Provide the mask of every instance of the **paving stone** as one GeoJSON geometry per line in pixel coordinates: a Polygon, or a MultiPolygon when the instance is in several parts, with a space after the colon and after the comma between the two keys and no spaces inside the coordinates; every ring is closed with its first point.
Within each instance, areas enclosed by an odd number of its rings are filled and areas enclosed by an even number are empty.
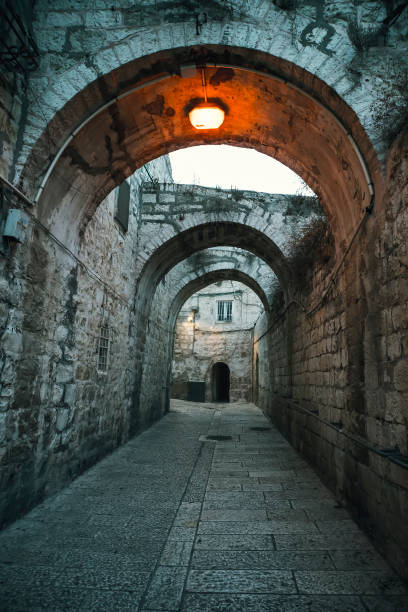
{"type": "Polygon", "coordinates": [[[269,535],[250,535],[250,536],[241,534],[229,535],[209,535],[199,534],[196,539],[195,544],[195,549],[216,550],[258,550],[273,549],[275,548],[273,538],[269,535]]]}
{"type": "Polygon", "coordinates": [[[191,566],[195,569],[254,569],[309,570],[323,570],[336,569],[328,553],[324,552],[318,552],[308,553],[302,552],[263,551],[244,551],[196,550],[193,555],[191,566]]]}
{"type": "Polygon", "coordinates": [[[176,518],[186,518],[197,519],[200,514],[202,505],[201,502],[182,502],[178,509],[176,518]]]}
{"type": "Polygon", "coordinates": [[[254,479],[248,475],[248,471],[241,470],[241,472],[227,471],[211,472],[210,478],[210,482],[225,482],[238,483],[242,484],[243,483],[250,482],[254,479]]]}
{"type": "Polygon", "coordinates": [[[209,481],[207,486],[207,490],[233,491],[242,491],[242,486],[241,482],[234,482],[227,479],[218,479],[209,481]]]}
{"type": "Polygon", "coordinates": [[[319,530],[323,533],[335,533],[340,531],[345,532],[355,533],[361,530],[355,522],[348,518],[344,520],[316,520],[315,523],[319,530]]]}
{"type": "Polygon", "coordinates": [[[406,612],[408,609],[408,596],[378,595],[374,596],[363,596],[362,600],[366,608],[370,612],[406,612]]]}
{"type": "Polygon", "coordinates": [[[319,510],[322,508],[337,509],[341,509],[341,508],[334,499],[328,497],[318,498],[315,497],[314,499],[298,499],[292,500],[292,507],[302,509],[313,511],[314,510],[319,510]]]}
{"type": "MultiPolygon", "coordinates": [[[[91,609],[85,601],[86,596],[91,592],[89,591],[56,588],[51,585],[34,585],[25,583],[20,589],[8,588],[0,588],[0,609],[5,612],[36,612],[42,610],[47,609],[57,612],[68,610],[87,610],[91,609]]],[[[102,593],[102,598],[105,598],[105,593],[109,596],[106,591],[102,593]]]]}
{"type": "Polygon", "coordinates": [[[270,482],[276,482],[285,481],[289,479],[294,477],[294,472],[291,470],[282,471],[284,470],[270,470],[264,469],[266,470],[249,470],[249,476],[253,478],[260,478],[264,479],[266,478],[270,479],[270,482]]]}
{"type": "MultiPolygon", "coordinates": [[[[200,436],[206,434],[213,411],[206,409],[206,419],[195,406],[163,420],[91,469],[66,490],[50,499],[0,535],[0,608],[6,611],[69,610],[178,610],[181,604],[183,612],[201,610],[311,612],[406,610],[407,588],[391,572],[365,536],[327,490],[277,433],[266,437],[243,434],[233,445],[197,441],[200,436]],[[241,477],[243,464],[252,473],[270,473],[274,476],[241,477]],[[183,589],[190,562],[187,593],[183,589]],[[282,482],[270,482],[278,475],[282,482]],[[231,472],[231,478],[219,476],[231,472]]],[[[214,431],[234,430],[233,421],[240,418],[250,426],[251,420],[245,417],[245,407],[229,406],[217,410],[218,423],[214,431]],[[224,409],[228,411],[228,419],[222,419],[224,409]]]]}
{"type": "Polygon", "coordinates": [[[317,532],[317,528],[313,522],[299,521],[274,521],[255,521],[251,522],[239,521],[234,522],[212,521],[206,521],[199,524],[198,533],[203,534],[268,534],[317,532]]]}
{"type": "MultiPolygon", "coordinates": [[[[250,509],[252,508],[266,510],[271,509],[269,510],[275,509],[284,511],[292,508],[288,500],[277,500],[274,502],[268,502],[267,504],[263,498],[247,499],[232,498],[228,501],[226,497],[219,500],[215,499],[211,499],[208,501],[204,501],[203,506],[203,510],[242,509],[250,509]]],[[[307,516],[303,513],[303,519],[307,516]]]]}
{"type": "Polygon", "coordinates": [[[109,569],[114,568],[114,571],[127,573],[150,572],[154,568],[156,560],[156,556],[146,556],[142,555],[136,550],[131,554],[123,553],[121,550],[112,552],[93,552],[86,549],[77,549],[75,550],[69,549],[64,551],[64,556],[60,563],[61,566],[71,569],[80,569],[84,571],[93,571],[94,567],[109,569]]]}
{"type": "Polygon", "coordinates": [[[226,453],[218,451],[215,446],[213,457],[213,467],[226,462],[232,464],[241,464],[242,461],[242,457],[240,453],[226,453]]]}
{"type": "Polygon", "coordinates": [[[208,501],[204,501],[203,506],[203,512],[211,510],[220,510],[228,511],[226,510],[251,509],[255,509],[262,508],[265,504],[263,499],[256,498],[254,499],[232,499],[228,502],[225,498],[218,500],[215,498],[208,501]]]}
{"type": "Polygon", "coordinates": [[[35,587],[50,586],[55,586],[63,571],[62,567],[55,568],[38,566],[30,567],[14,564],[11,565],[1,564],[0,569],[0,580],[1,592],[5,592],[11,589],[20,590],[23,585],[35,587]]]}
{"type": "Polygon", "coordinates": [[[285,489],[276,491],[266,491],[265,496],[266,500],[287,499],[292,500],[309,499],[316,500],[316,496],[322,497],[322,499],[334,499],[323,490],[320,490],[311,488],[296,488],[292,490],[285,489]]]}
{"type": "Polygon", "coordinates": [[[56,585],[60,588],[86,588],[116,590],[124,590],[143,593],[149,581],[151,571],[143,572],[135,568],[130,568],[119,570],[113,565],[109,567],[89,564],[85,567],[75,568],[65,568],[56,581],[56,585]]]}
{"type": "Polygon", "coordinates": [[[337,570],[361,570],[366,569],[368,570],[379,569],[388,570],[388,565],[384,559],[374,550],[370,549],[368,550],[330,550],[330,556],[337,570]]]}
{"type": "Polygon", "coordinates": [[[86,611],[111,612],[115,612],[125,610],[136,610],[140,603],[144,591],[128,591],[90,590],[82,591],[82,598],[80,607],[74,609],[86,611]]]}
{"type": "MultiPolygon", "coordinates": [[[[242,456],[232,457],[227,457],[224,461],[224,458],[217,458],[214,454],[212,465],[212,472],[214,475],[218,475],[218,472],[226,470],[233,471],[243,471],[242,462],[242,456]]],[[[246,467],[246,472],[248,469],[246,467]]]]}
{"type": "Polygon", "coordinates": [[[282,483],[271,483],[255,482],[257,481],[246,484],[242,484],[242,490],[245,491],[282,491],[282,483]]]}
{"type": "Polygon", "coordinates": [[[305,534],[301,533],[293,534],[275,534],[274,539],[278,550],[282,549],[305,550],[328,550],[333,549],[354,551],[363,549],[364,550],[373,548],[367,538],[362,532],[358,533],[353,533],[352,537],[345,537],[341,531],[337,533],[320,534],[305,534]]]}
{"type": "Polygon", "coordinates": [[[304,511],[306,515],[309,520],[316,520],[320,521],[329,520],[350,520],[350,513],[346,509],[342,508],[329,507],[326,505],[322,505],[321,509],[305,509],[304,511]]]}
{"type": "Polygon", "coordinates": [[[283,488],[289,491],[305,489],[310,489],[316,491],[318,495],[320,492],[324,492],[330,499],[334,499],[334,497],[330,491],[319,481],[314,479],[312,480],[304,480],[294,479],[283,483],[283,488]]]}
{"type": "Polygon", "coordinates": [[[265,499],[263,492],[239,492],[217,491],[213,491],[208,489],[205,496],[205,502],[211,501],[215,501],[225,503],[227,508],[229,503],[234,503],[243,504],[247,502],[264,503],[265,499]]]}
{"type": "Polygon", "coordinates": [[[176,540],[184,542],[192,542],[194,539],[196,531],[196,523],[195,525],[179,527],[181,526],[176,526],[172,528],[169,535],[169,539],[176,540]]]}
{"type": "Polygon", "coordinates": [[[20,546],[16,546],[14,541],[11,546],[7,546],[3,539],[0,549],[0,564],[9,564],[28,565],[53,566],[56,564],[63,564],[66,560],[66,555],[65,551],[58,550],[48,546],[41,546],[37,541],[36,546],[30,546],[30,542],[25,543],[22,541],[20,546]]]}
{"type": "Polygon", "coordinates": [[[311,572],[296,571],[295,574],[296,580],[300,593],[323,594],[342,594],[381,595],[385,593],[399,595],[401,594],[408,595],[408,588],[401,579],[391,572],[386,573],[378,571],[352,572],[348,571],[338,572],[327,571],[311,572]]]}
{"type": "Polygon", "coordinates": [[[230,509],[222,510],[218,509],[212,510],[203,510],[201,517],[202,522],[203,521],[260,521],[267,520],[267,515],[266,510],[262,510],[251,508],[249,509],[230,509]]]}
{"type": "Polygon", "coordinates": [[[144,604],[144,609],[149,610],[178,610],[180,606],[181,600],[187,569],[183,567],[168,567],[160,566],[157,570],[149,587],[144,604]]]}
{"type": "Polygon", "coordinates": [[[193,542],[180,541],[174,540],[169,539],[163,552],[160,561],[161,565],[172,566],[188,566],[190,559],[193,542]]]}
{"type": "Polygon", "coordinates": [[[295,583],[291,572],[279,571],[272,570],[268,571],[248,570],[207,570],[203,571],[195,570],[191,570],[188,576],[186,590],[192,592],[215,592],[219,593],[223,592],[264,593],[293,593],[297,591],[295,583]]]}
{"type": "Polygon", "coordinates": [[[194,467],[193,471],[189,479],[187,487],[183,497],[183,502],[201,502],[205,494],[207,480],[213,456],[214,449],[214,445],[206,443],[202,443],[197,451],[199,455],[194,467]]]}
{"type": "Polygon", "coordinates": [[[280,507],[280,501],[273,504],[269,504],[266,506],[268,519],[271,520],[287,520],[304,521],[311,520],[303,510],[298,510],[290,508],[284,508],[280,507]]]}
{"type": "MultiPolygon", "coordinates": [[[[358,597],[336,597],[279,595],[223,594],[195,594],[187,593],[183,601],[182,612],[299,612],[366,612],[358,597]]],[[[375,612],[382,612],[381,609],[375,612]]]]}

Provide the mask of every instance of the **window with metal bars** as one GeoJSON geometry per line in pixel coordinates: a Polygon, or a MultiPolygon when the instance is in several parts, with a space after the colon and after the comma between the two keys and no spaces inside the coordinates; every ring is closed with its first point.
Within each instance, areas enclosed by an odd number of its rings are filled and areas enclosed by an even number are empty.
{"type": "Polygon", "coordinates": [[[225,322],[232,321],[232,301],[217,301],[217,321],[223,321],[225,322]]]}
{"type": "Polygon", "coordinates": [[[107,372],[108,364],[108,358],[110,339],[110,330],[108,326],[101,326],[100,331],[99,341],[98,348],[98,371],[103,372],[107,372]]]}

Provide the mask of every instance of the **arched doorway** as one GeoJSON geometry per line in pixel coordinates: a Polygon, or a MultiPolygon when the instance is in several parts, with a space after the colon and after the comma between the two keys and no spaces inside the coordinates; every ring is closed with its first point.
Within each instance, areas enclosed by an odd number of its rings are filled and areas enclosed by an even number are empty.
{"type": "Polygon", "coordinates": [[[212,370],[212,401],[217,402],[229,402],[230,376],[230,371],[228,365],[222,362],[218,362],[213,365],[212,370]]]}

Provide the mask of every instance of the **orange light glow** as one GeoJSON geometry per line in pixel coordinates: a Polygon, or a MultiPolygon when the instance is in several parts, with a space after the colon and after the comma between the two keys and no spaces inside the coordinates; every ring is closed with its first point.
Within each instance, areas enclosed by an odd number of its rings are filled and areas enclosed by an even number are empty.
{"type": "Polygon", "coordinates": [[[218,129],[222,124],[225,117],[225,112],[219,107],[210,103],[203,102],[192,109],[189,113],[189,118],[192,125],[195,129],[218,129]]]}

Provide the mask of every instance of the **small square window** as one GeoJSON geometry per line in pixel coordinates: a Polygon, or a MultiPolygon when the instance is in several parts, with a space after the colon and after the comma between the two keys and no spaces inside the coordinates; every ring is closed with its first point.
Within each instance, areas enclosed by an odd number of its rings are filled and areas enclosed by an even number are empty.
{"type": "Polygon", "coordinates": [[[229,322],[232,321],[232,301],[217,301],[217,321],[229,322]]]}

